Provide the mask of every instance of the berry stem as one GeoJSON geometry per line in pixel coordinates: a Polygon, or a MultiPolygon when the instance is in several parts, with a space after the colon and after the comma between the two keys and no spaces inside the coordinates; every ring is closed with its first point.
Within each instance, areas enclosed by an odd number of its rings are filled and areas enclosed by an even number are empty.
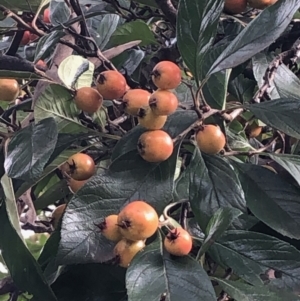
{"type": "Polygon", "coordinates": [[[180,204],[182,204],[190,201],[188,199],[184,199],[176,202],[174,202],[165,207],[164,211],[163,212],[164,220],[163,224],[165,225],[169,225],[168,222],[169,218],[170,219],[172,218],[168,215],[168,211],[172,208],[180,204]]]}
{"type": "Polygon", "coordinates": [[[212,109],[207,112],[203,114],[201,119],[196,121],[192,124],[186,129],[173,139],[173,143],[175,144],[188,134],[190,131],[198,127],[202,124],[205,119],[215,114],[220,112],[221,111],[214,109],[212,109]]]}

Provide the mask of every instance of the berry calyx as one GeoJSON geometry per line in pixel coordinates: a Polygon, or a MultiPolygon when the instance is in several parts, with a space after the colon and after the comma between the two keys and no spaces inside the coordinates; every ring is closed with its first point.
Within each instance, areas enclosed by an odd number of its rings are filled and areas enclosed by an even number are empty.
{"type": "Polygon", "coordinates": [[[30,31],[25,31],[23,34],[22,41],[21,39],[20,45],[23,46],[27,45],[30,41],[30,37],[31,35],[30,31]]]}
{"type": "Polygon", "coordinates": [[[156,163],[164,161],[168,159],[172,155],[174,147],[173,141],[169,134],[164,131],[160,130],[155,130],[153,131],[147,131],[141,135],[138,141],[137,148],[140,155],[144,160],[152,163],[156,163]]]}
{"type": "Polygon", "coordinates": [[[50,18],[50,9],[48,8],[46,8],[43,13],[43,21],[48,24],[51,23],[50,18]]]}
{"type": "Polygon", "coordinates": [[[167,120],[167,116],[162,116],[154,114],[150,107],[144,107],[146,108],[141,108],[138,112],[138,120],[140,125],[145,128],[149,130],[158,130],[162,128],[165,124],[167,120]]]}
{"type": "Polygon", "coordinates": [[[131,89],[127,91],[123,97],[123,102],[125,106],[125,112],[131,115],[136,116],[137,116],[138,112],[140,108],[148,105],[150,96],[152,94],[147,91],[148,90],[138,89],[131,89]]]}
{"type": "Polygon", "coordinates": [[[118,216],[118,223],[120,230],[121,235],[125,238],[132,241],[144,240],[152,236],[156,231],[158,227],[159,223],[159,219],[157,214],[155,210],[152,206],[145,202],[140,200],[138,200],[130,203],[125,206],[120,212],[118,216]]]}
{"type": "Polygon", "coordinates": [[[152,80],[155,86],[158,88],[166,90],[170,89],[174,89],[178,87],[181,82],[181,71],[179,67],[174,63],[170,61],[162,61],[155,65],[151,74],[152,76],[152,80]]]}
{"type": "Polygon", "coordinates": [[[140,240],[141,241],[130,241],[123,239],[116,244],[116,245],[114,249],[114,253],[116,261],[121,267],[127,268],[137,253],[142,250],[145,246],[145,245],[144,241],[140,240]]]}
{"type": "Polygon", "coordinates": [[[100,73],[97,79],[97,83],[96,84],[98,92],[102,95],[104,99],[109,100],[118,99],[122,98],[126,91],[127,87],[126,79],[125,78],[120,72],[113,70],[108,70],[100,73]]]}
{"type": "Polygon", "coordinates": [[[253,8],[259,9],[263,9],[276,3],[278,1],[276,0],[248,0],[248,5],[253,8]]]}
{"type": "Polygon", "coordinates": [[[116,242],[120,241],[122,239],[122,235],[121,235],[119,226],[118,225],[118,215],[109,215],[99,224],[96,225],[100,230],[103,236],[107,238],[108,240],[116,242]]]}
{"type": "Polygon", "coordinates": [[[192,239],[190,235],[187,231],[182,228],[178,227],[169,231],[167,235],[164,240],[164,246],[167,251],[168,252],[173,255],[178,256],[184,256],[189,254],[192,248],[192,239]]]}
{"type": "Polygon", "coordinates": [[[14,79],[0,79],[0,100],[10,102],[15,100],[18,96],[20,92],[20,90],[18,82],[14,79]]]}
{"type": "Polygon", "coordinates": [[[87,180],[95,174],[96,169],[94,161],[89,155],[81,153],[77,153],[72,156],[68,159],[66,163],[61,166],[61,170],[74,179],[78,181],[83,181],[87,180]]]}
{"type": "Polygon", "coordinates": [[[220,152],[224,147],[226,143],[226,139],[225,136],[219,127],[214,125],[203,125],[196,135],[196,141],[199,148],[202,152],[212,155],[214,155],[220,152]]]}
{"type": "Polygon", "coordinates": [[[175,112],[178,106],[178,100],[175,94],[167,90],[161,90],[159,89],[152,94],[149,100],[149,104],[152,110],[155,115],[169,115],[175,112]]]}
{"type": "Polygon", "coordinates": [[[68,184],[69,188],[73,193],[77,193],[78,190],[82,188],[87,181],[87,180],[82,181],[78,181],[70,177],[70,179],[68,179],[68,184]]]}
{"type": "Polygon", "coordinates": [[[52,220],[51,222],[54,228],[54,229],[58,229],[57,228],[62,217],[64,213],[66,208],[66,204],[62,204],[55,208],[53,212],[52,213],[52,220]]]}
{"type": "Polygon", "coordinates": [[[224,7],[224,11],[229,14],[239,14],[245,11],[247,6],[247,0],[225,0],[224,7]]]}
{"type": "Polygon", "coordinates": [[[98,111],[102,105],[103,101],[103,98],[97,90],[92,88],[93,87],[82,87],[77,90],[76,90],[75,94],[74,101],[78,109],[86,112],[92,114],[98,111]]]}

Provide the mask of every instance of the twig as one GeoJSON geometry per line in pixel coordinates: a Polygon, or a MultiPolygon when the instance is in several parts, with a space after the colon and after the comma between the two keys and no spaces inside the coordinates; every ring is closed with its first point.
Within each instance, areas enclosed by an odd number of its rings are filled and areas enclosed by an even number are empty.
{"type": "Polygon", "coordinates": [[[0,11],[2,11],[4,16],[9,17],[10,17],[16,21],[20,25],[24,28],[35,34],[36,34],[40,37],[44,35],[34,29],[33,27],[26,23],[23,19],[7,8],[5,6],[1,5],[0,6],[0,11]]]}
{"type": "Polygon", "coordinates": [[[161,10],[169,21],[174,27],[176,24],[177,15],[177,11],[176,9],[171,1],[172,0],[155,0],[156,3],[161,10]]]}
{"type": "Polygon", "coordinates": [[[210,109],[209,111],[203,114],[202,115],[201,119],[200,119],[196,121],[192,124],[186,129],[173,139],[173,143],[175,144],[179,141],[192,130],[200,126],[203,122],[203,120],[204,120],[209,117],[220,112],[219,110],[214,109],[210,109]]]}
{"type": "Polygon", "coordinates": [[[290,50],[284,52],[275,57],[273,60],[269,65],[265,73],[263,78],[264,82],[263,84],[256,93],[252,100],[252,102],[259,103],[264,95],[267,93],[268,88],[270,88],[272,83],[273,83],[276,73],[280,65],[284,64],[288,64],[290,62],[295,63],[295,62],[299,57],[300,59],[300,39],[298,39],[290,50]]]}
{"type": "Polygon", "coordinates": [[[234,151],[226,152],[222,155],[225,156],[234,156],[239,155],[251,157],[251,156],[259,154],[265,151],[275,143],[277,142],[278,138],[278,136],[277,136],[270,142],[263,147],[253,151],[234,151]]]}

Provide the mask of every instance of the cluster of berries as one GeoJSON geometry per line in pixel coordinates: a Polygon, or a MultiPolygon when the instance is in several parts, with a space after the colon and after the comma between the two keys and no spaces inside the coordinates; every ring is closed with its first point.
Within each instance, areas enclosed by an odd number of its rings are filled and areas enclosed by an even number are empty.
{"type": "Polygon", "coordinates": [[[161,130],[165,124],[168,116],[175,112],[178,106],[178,100],[175,94],[171,90],[177,88],[181,81],[181,72],[179,67],[171,61],[162,61],[153,68],[152,75],[153,82],[158,89],[151,94],[149,91],[142,89],[130,89],[124,76],[119,72],[115,70],[109,70],[101,72],[98,76],[96,82],[96,88],[90,87],[82,87],[75,91],[74,100],[77,108],[88,113],[94,113],[100,109],[104,99],[109,100],[121,100],[126,113],[137,118],[140,125],[149,130],[141,136],[138,145],[138,150],[143,159],[149,162],[160,162],[169,158],[173,151],[173,142],[171,138],[165,131],[161,130]],[[158,145],[161,151],[156,150],[158,145]]]}
{"type": "MultiPolygon", "coordinates": [[[[136,254],[145,247],[145,240],[153,235],[157,230],[159,226],[159,218],[154,208],[144,201],[137,200],[130,203],[123,208],[118,215],[113,214],[108,216],[99,224],[96,225],[100,230],[103,236],[109,240],[117,243],[114,248],[114,253],[115,259],[120,266],[127,268],[136,254]]],[[[171,255],[182,256],[186,255],[192,250],[192,239],[188,232],[182,228],[174,228],[166,235],[164,243],[165,248],[171,255]]]]}

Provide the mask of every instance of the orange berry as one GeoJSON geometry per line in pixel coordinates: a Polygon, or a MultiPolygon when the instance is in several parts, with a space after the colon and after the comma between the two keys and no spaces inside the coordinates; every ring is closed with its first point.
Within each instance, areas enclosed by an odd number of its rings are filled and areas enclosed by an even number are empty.
{"type": "Polygon", "coordinates": [[[247,0],[225,0],[224,7],[224,11],[229,14],[239,14],[245,11],[247,6],[247,0]]]}
{"type": "Polygon", "coordinates": [[[91,157],[86,154],[81,153],[77,153],[70,157],[66,163],[61,166],[61,170],[66,173],[74,179],[78,181],[83,181],[87,180],[95,174],[96,169],[94,161],[91,157]]]}
{"type": "Polygon", "coordinates": [[[276,0],[248,0],[248,5],[253,8],[259,9],[263,9],[276,3],[278,1],[276,0]]]}
{"type": "Polygon", "coordinates": [[[160,130],[155,130],[153,131],[148,131],[142,134],[139,139],[137,147],[139,153],[144,160],[149,162],[156,163],[164,161],[168,159],[172,155],[174,146],[173,141],[169,134],[164,131],[160,130]]]}
{"type": "Polygon", "coordinates": [[[152,110],[155,115],[169,115],[175,112],[178,106],[178,100],[175,94],[167,90],[158,90],[152,94],[149,101],[149,104],[152,110]]]}
{"type": "Polygon", "coordinates": [[[75,179],[72,178],[68,179],[68,185],[71,191],[71,192],[76,193],[77,193],[78,190],[82,188],[87,181],[88,180],[81,181],[73,180],[75,179]]]}
{"type": "Polygon", "coordinates": [[[29,31],[25,31],[23,35],[22,40],[21,39],[20,45],[24,46],[28,44],[30,41],[30,37],[31,33],[29,31]]]}
{"type": "Polygon", "coordinates": [[[155,86],[161,89],[167,90],[168,89],[174,89],[180,85],[181,81],[181,71],[179,67],[177,65],[170,61],[160,61],[154,68],[152,72],[152,80],[155,86]]]}
{"type": "Polygon", "coordinates": [[[139,89],[132,89],[127,91],[123,97],[123,102],[125,106],[125,112],[131,115],[135,116],[137,115],[140,108],[145,106],[148,105],[150,96],[151,95],[147,90],[139,89]]]}
{"type": "Polygon", "coordinates": [[[100,108],[103,102],[103,98],[97,90],[92,88],[93,87],[83,87],[76,90],[74,100],[76,105],[78,109],[86,112],[91,114],[97,112],[100,108]]]}
{"type": "Polygon", "coordinates": [[[198,146],[202,152],[213,155],[219,153],[224,147],[226,143],[226,139],[223,133],[219,127],[214,125],[203,125],[201,129],[197,132],[196,137],[196,141],[198,146]]]}
{"type": "Polygon", "coordinates": [[[126,91],[127,87],[126,79],[125,78],[120,72],[113,70],[109,70],[100,73],[97,79],[97,83],[96,83],[98,91],[103,97],[104,99],[109,100],[118,99],[122,98],[126,91]]]}
{"type": "Polygon", "coordinates": [[[192,239],[190,235],[187,231],[182,228],[178,227],[170,231],[166,237],[165,236],[164,245],[165,249],[171,254],[177,256],[184,256],[189,254],[192,248],[192,239]]]}
{"type": "Polygon", "coordinates": [[[145,242],[141,240],[132,242],[124,239],[121,239],[116,245],[114,249],[114,254],[119,266],[126,268],[127,268],[137,253],[142,250],[145,246],[145,242]]]}
{"type": "Polygon", "coordinates": [[[18,96],[20,92],[20,88],[18,82],[14,79],[5,79],[1,78],[0,81],[0,100],[10,102],[10,101],[14,101],[18,96]]]}
{"type": "Polygon", "coordinates": [[[159,223],[159,219],[157,214],[155,210],[152,206],[145,202],[140,200],[138,200],[130,203],[125,206],[120,212],[118,216],[118,223],[120,230],[121,235],[125,238],[132,241],[144,240],[152,236],[157,230],[159,223]]]}
{"type": "Polygon", "coordinates": [[[259,136],[261,134],[263,126],[262,128],[262,126],[258,126],[256,123],[252,123],[249,127],[246,128],[246,132],[249,138],[255,138],[259,136]]]}
{"type": "Polygon", "coordinates": [[[48,8],[47,7],[44,11],[43,16],[43,20],[44,22],[49,24],[50,22],[51,24],[50,17],[50,9],[48,8]]]}
{"type": "Polygon", "coordinates": [[[122,239],[122,235],[121,235],[119,226],[118,225],[118,215],[110,215],[103,219],[105,220],[96,226],[100,229],[100,230],[103,236],[107,238],[108,240],[116,242],[120,241],[122,239]]]}
{"type": "Polygon", "coordinates": [[[154,114],[154,113],[149,106],[145,108],[141,108],[138,113],[138,120],[140,125],[145,128],[149,130],[158,130],[162,128],[165,124],[167,120],[167,116],[162,116],[154,114]]]}

